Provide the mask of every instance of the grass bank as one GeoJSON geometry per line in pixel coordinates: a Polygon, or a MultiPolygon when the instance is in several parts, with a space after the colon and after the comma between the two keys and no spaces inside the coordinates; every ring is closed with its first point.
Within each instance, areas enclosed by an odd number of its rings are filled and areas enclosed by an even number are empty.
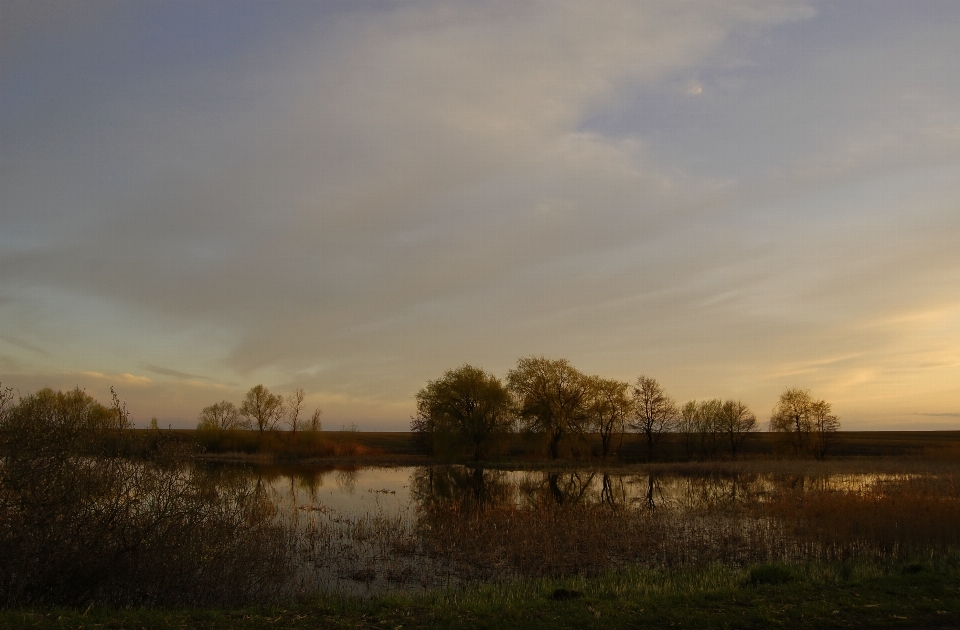
{"type": "Polygon", "coordinates": [[[102,608],[45,610],[8,610],[0,612],[0,625],[7,627],[70,628],[401,628],[661,628],[665,627],[710,628],[960,628],[960,558],[952,555],[905,562],[820,563],[797,566],[770,564],[738,569],[722,565],[680,570],[627,569],[591,578],[525,579],[455,589],[391,595],[372,599],[333,597],[314,599],[289,606],[217,610],[121,610],[102,608]]]}

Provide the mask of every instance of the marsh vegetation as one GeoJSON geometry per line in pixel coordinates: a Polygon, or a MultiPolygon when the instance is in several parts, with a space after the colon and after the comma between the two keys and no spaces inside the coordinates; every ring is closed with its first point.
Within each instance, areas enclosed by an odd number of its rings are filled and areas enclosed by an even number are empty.
{"type": "MultiPolygon", "coordinates": [[[[157,430],[133,432],[119,399],[104,407],[82,392],[41,391],[15,401],[6,393],[0,418],[0,595],[6,606],[104,603],[137,606],[230,605],[286,601],[324,593],[372,595],[520,580],[594,578],[630,570],[681,571],[720,565],[735,568],[774,563],[779,566],[932,560],[952,556],[960,547],[960,460],[947,450],[938,457],[834,460],[750,459],[608,466],[604,459],[522,470],[458,464],[379,468],[223,464],[184,457],[185,444],[157,430]]],[[[222,435],[261,435],[259,431],[221,431],[222,435]]]]}

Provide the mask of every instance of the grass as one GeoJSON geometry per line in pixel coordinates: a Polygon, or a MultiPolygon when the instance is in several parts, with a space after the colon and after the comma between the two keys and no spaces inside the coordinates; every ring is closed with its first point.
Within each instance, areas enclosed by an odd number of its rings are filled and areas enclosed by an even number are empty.
{"type": "Polygon", "coordinates": [[[818,563],[799,565],[760,565],[738,569],[720,565],[678,570],[625,569],[590,578],[574,577],[556,580],[531,578],[452,589],[393,595],[369,599],[330,596],[302,601],[291,606],[232,609],[158,610],[122,610],[106,608],[0,611],[0,625],[7,627],[66,628],[441,628],[652,628],[675,627],[699,628],[948,628],[960,625],[960,564],[955,556],[899,562],[818,563]]]}

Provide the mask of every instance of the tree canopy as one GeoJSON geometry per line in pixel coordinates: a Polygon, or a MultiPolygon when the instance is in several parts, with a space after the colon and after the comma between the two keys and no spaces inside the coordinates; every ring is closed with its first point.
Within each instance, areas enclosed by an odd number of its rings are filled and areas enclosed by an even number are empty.
{"type": "Polygon", "coordinates": [[[809,453],[818,459],[824,458],[840,426],[839,418],[832,414],[832,405],[824,400],[817,400],[812,397],[809,391],[797,388],[788,388],[781,395],[772,413],[770,420],[770,430],[780,434],[795,454],[809,453]]]}
{"type": "Polygon", "coordinates": [[[512,423],[509,392],[497,377],[481,369],[468,365],[445,372],[439,379],[430,382],[416,394],[417,416],[412,423],[412,431],[421,434],[421,442],[434,451],[467,447],[475,460],[481,459],[486,453],[491,441],[496,435],[509,429],[512,423]]]}
{"type": "Polygon", "coordinates": [[[561,443],[568,437],[583,434],[587,418],[585,407],[589,391],[586,377],[564,359],[548,359],[541,356],[531,356],[519,360],[516,368],[509,372],[507,378],[508,387],[514,395],[518,415],[529,430],[545,433],[551,458],[558,458],[561,443]]]}
{"type": "Polygon", "coordinates": [[[239,409],[239,413],[250,421],[261,433],[274,428],[283,416],[285,411],[282,397],[271,393],[264,385],[258,384],[248,391],[239,409]]]}
{"type": "Polygon", "coordinates": [[[629,425],[646,437],[648,453],[648,458],[652,458],[653,452],[664,433],[671,431],[675,427],[679,415],[679,411],[674,400],[667,395],[661,385],[653,378],[640,375],[633,387],[632,393],[634,412],[633,420],[629,425]]]}

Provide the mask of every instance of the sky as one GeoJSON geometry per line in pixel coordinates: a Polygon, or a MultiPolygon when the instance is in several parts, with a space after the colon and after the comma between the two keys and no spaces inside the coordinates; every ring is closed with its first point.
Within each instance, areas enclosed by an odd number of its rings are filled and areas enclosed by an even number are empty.
{"type": "Polygon", "coordinates": [[[421,386],[466,362],[504,377],[522,356],[565,358],[583,372],[629,381],[652,375],[676,400],[741,398],[764,423],[782,390],[796,386],[832,403],[844,429],[960,429],[960,3],[950,0],[530,1],[507,0],[243,2],[1,0],[0,5],[0,383],[26,392],[80,387],[105,402],[113,385],[140,427],[156,416],[161,426],[193,427],[201,408],[224,399],[237,403],[257,383],[283,394],[301,386],[309,409],[321,407],[325,429],[406,430],[421,386]]]}

